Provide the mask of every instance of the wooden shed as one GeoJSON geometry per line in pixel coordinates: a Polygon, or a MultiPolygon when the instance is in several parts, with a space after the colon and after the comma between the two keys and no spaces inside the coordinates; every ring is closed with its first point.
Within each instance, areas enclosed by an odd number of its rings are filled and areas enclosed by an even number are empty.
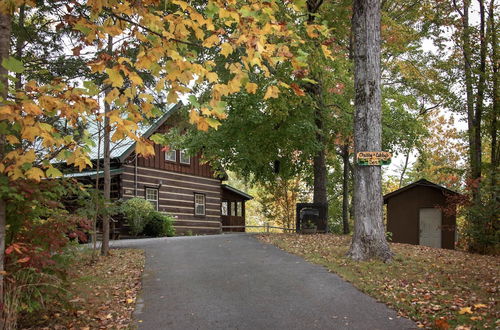
{"type": "Polygon", "coordinates": [[[222,226],[238,226],[243,228],[223,228],[223,232],[245,232],[245,202],[249,200],[253,199],[253,197],[235,188],[225,184],[220,185],[222,189],[221,208],[221,218],[222,226]]]}
{"type": "Polygon", "coordinates": [[[456,209],[452,206],[448,205],[448,196],[458,194],[453,191],[424,179],[417,181],[384,196],[384,203],[387,204],[387,232],[392,233],[392,242],[404,243],[450,249],[454,249],[455,243],[456,217],[456,209]],[[450,206],[453,212],[443,212],[443,208],[450,209],[450,206]]]}

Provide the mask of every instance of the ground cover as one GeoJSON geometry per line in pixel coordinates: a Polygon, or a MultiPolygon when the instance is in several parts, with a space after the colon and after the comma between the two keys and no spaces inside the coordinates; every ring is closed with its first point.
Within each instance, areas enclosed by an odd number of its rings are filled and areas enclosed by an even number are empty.
{"type": "Polygon", "coordinates": [[[79,252],[78,261],[70,272],[68,284],[63,288],[68,295],[68,300],[46,306],[42,311],[37,311],[34,315],[26,314],[21,316],[19,328],[54,329],[121,329],[130,327],[137,294],[141,284],[141,276],[144,265],[144,254],[142,250],[122,249],[112,249],[107,257],[100,257],[96,260],[92,260],[90,251],[86,250],[79,252]]]}
{"type": "Polygon", "coordinates": [[[349,282],[362,291],[385,303],[398,311],[399,315],[410,318],[416,322],[419,327],[443,329],[479,329],[500,327],[499,295],[500,273],[500,257],[486,256],[456,251],[404,244],[391,243],[391,248],[395,255],[394,260],[388,264],[376,261],[354,262],[344,257],[350,242],[349,236],[324,235],[269,234],[258,236],[262,241],[273,244],[288,252],[296,254],[311,262],[323,265],[349,282]]]}

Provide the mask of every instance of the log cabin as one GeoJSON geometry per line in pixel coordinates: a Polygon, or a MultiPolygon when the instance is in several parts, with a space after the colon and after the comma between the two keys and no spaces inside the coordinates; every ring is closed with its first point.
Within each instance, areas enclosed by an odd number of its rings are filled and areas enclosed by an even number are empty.
{"type": "MultiPolygon", "coordinates": [[[[135,197],[144,198],[152,203],[156,210],[172,215],[175,219],[174,225],[177,235],[194,234],[218,234],[222,232],[222,225],[245,225],[245,203],[253,197],[223,183],[226,175],[217,175],[209,164],[203,162],[201,152],[192,156],[185,150],[175,150],[154,143],[155,156],[147,158],[139,156],[135,153],[135,141],[126,139],[111,145],[111,199],[116,200],[124,200],[135,197]]],[[[165,133],[174,127],[187,124],[180,112],[181,104],[177,104],[171,108],[151,125],[143,130],[142,137],[148,138],[157,133],[165,133]]],[[[96,174],[103,178],[103,172],[95,170],[65,175],[86,182],[95,182],[96,174]]],[[[100,158],[96,148],[90,153],[94,163],[100,158]]],[[[127,228],[123,221],[116,226],[123,232],[127,228]]],[[[102,190],[102,178],[100,188],[102,190]]]]}

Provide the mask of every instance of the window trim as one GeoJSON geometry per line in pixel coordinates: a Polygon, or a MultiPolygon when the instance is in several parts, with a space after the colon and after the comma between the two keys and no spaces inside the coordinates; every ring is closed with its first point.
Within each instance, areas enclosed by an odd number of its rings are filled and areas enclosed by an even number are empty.
{"type": "Polygon", "coordinates": [[[159,189],[155,187],[151,187],[145,186],[144,189],[144,198],[149,202],[155,202],[156,205],[155,210],[158,211],[159,209],[159,189]],[[156,191],[156,195],[157,199],[155,200],[148,199],[148,190],[152,190],[156,191]]]}
{"type": "Polygon", "coordinates": [[[168,150],[170,151],[165,151],[164,155],[165,153],[164,159],[165,161],[172,162],[176,163],[177,161],[177,150],[173,149],[168,150]],[[173,159],[167,159],[167,154],[173,152],[173,157],[174,155],[173,159]]]}
{"type": "Polygon", "coordinates": [[[221,203],[221,216],[229,216],[230,212],[229,211],[229,201],[227,200],[222,200],[221,203]],[[224,202],[226,205],[226,214],[224,214],[223,210],[223,206],[224,202]]]}
{"type": "Polygon", "coordinates": [[[194,196],[194,215],[197,216],[206,216],[206,195],[202,193],[196,193],[195,191],[194,196]],[[201,204],[199,202],[198,204],[196,200],[197,196],[202,196],[203,198],[203,214],[201,214],[197,213],[197,206],[201,204]]]}
{"type": "Polygon", "coordinates": [[[179,151],[179,160],[180,164],[189,165],[191,164],[191,156],[187,155],[187,162],[183,161],[182,157],[183,153],[186,154],[187,154],[187,149],[182,149],[180,150],[179,151]]]}
{"type": "Polygon", "coordinates": [[[230,201],[230,213],[229,211],[230,216],[236,216],[236,201],[230,201]]]}

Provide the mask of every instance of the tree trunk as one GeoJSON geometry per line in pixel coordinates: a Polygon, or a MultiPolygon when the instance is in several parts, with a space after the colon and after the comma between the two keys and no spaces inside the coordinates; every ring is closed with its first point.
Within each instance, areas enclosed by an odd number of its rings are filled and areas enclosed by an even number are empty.
{"type": "MultiPolygon", "coordinates": [[[[354,15],[353,21],[354,41],[355,83],[355,114],[354,131],[355,153],[363,151],[381,151],[381,96],[380,55],[380,0],[354,0],[354,15]]],[[[392,255],[385,236],[385,229],[383,223],[383,204],[380,166],[361,166],[354,164],[354,209],[355,229],[348,256],[355,260],[365,260],[373,257],[386,261],[390,261],[392,255]]]]}
{"type": "Polygon", "coordinates": [[[316,155],[313,160],[314,183],[313,194],[313,203],[320,204],[324,211],[324,213],[320,211],[320,216],[318,230],[328,232],[328,208],[327,185],[326,153],[325,148],[323,134],[323,127],[321,115],[317,109],[316,114],[316,122],[318,130],[317,136],[317,140],[321,145],[321,150],[316,155]]]}
{"type": "MultiPolygon", "coordinates": [[[[110,172],[110,136],[111,130],[109,118],[109,114],[111,110],[110,104],[106,101],[104,101],[104,129],[103,140],[104,148],[103,157],[104,187],[103,196],[106,203],[110,202],[111,179],[110,172]]],[[[110,217],[108,212],[104,212],[102,219],[102,235],[101,256],[107,256],[109,251],[110,225],[110,217]]],[[[112,55],[113,40],[112,36],[108,36],[108,54],[112,55]]],[[[110,85],[106,89],[105,96],[111,91],[110,85]]]]}
{"type": "MultiPolygon", "coordinates": [[[[305,89],[318,103],[315,113],[315,121],[317,128],[316,138],[318,143],[321,147],[313,159],[313,173],[314,177],[313,198],[313,203],[318,203],[325,212],[320,212],[320,216],[318,229],[322,231],[328,232],[328,207],[327,184],[326,152],[326,148],[324,138],[323,112],[325,108],[323,100],[323,89],[321,83],[316,84],[312,84],[305,89]]],[[[308,24],[313,24],[316,16],[313,14],[316,14],[323,3],[323,0],[307,0],[306,3],[309,14],[308,19],[308,24]]],[[[315,77],[313,77],[314,80],[321,81],[315,77]]]]}
{"type": "MultiPolygon", "coordinates": [[[[470,177],[472,180],[476,180],[481,177],[480,156],[480,150],[478,150],[478,143],[477,138],[480,134],[478,123],[476,121],[477,118],[474,107],[473,73],[472,66],[471,33],[469,23],[469,18],[470,0],[464,0],[463,5],[463,13],[462,20],[463,22],[462,49],[464,60],[464,67],[465,81],[467,116],[468,130],[469,150],[470,172],[470,177]]],[[[473,198],[476,203],[479,198],[479,193],[478,189],[473,189],[473,198]]]]}
{"type": "MultiPolygon", "coordinates": [[[[5,238],[6,232],[5,233],[6,223],[6,208],[5,201],[1,195],[0,198],[0,329],[4,328],[3,308],[4,296],[4,278],[3,274],[4,270],[5,238]]],[[[9,57],[10,40],[11,32],[11,16],[6,14],[0,13],[0,64],[4,59],[9,57]]],[[[1,92],[0,94],[3,99],[6,99],[8,95],[8,72],[4,67],[0,65],[0,84],[1,92]]],[[[4,134],[0,134],[0,161],[3,161],[4,156],[5,138],[4,134]]],[[[3,173],[0,173],[3,182],[5,178],[3,173]]]]}
{"type": "Polygon", "coordinates": [[[498,173],[500,154],[500,150],[497,139],[498,129],[498,117],[500,114],[499,100],[500,98],[498,82],[499,84],[499,67],[500,63],[498,57],[498,44],[497,29],[495,23],[494,0],[491,0],[489,8],[490,42],[492,47],[491,54],[491,58],[490,62],[492,67],[492,77],[493,81],[492,90],[492,111],[491,126],[490,130],[491,134],[491,182],[492,200],[496,200],[496,177],[498,173]]]}
{"type": "Polygon", "coordinates": [[[349,234],[350,230],[349,225],[349,145],[345,144],[342,148],[343,170],[343,178],[342,193],[343,197],[342,202],[342,209],[343,231],[344,234],[349,234]]]}

